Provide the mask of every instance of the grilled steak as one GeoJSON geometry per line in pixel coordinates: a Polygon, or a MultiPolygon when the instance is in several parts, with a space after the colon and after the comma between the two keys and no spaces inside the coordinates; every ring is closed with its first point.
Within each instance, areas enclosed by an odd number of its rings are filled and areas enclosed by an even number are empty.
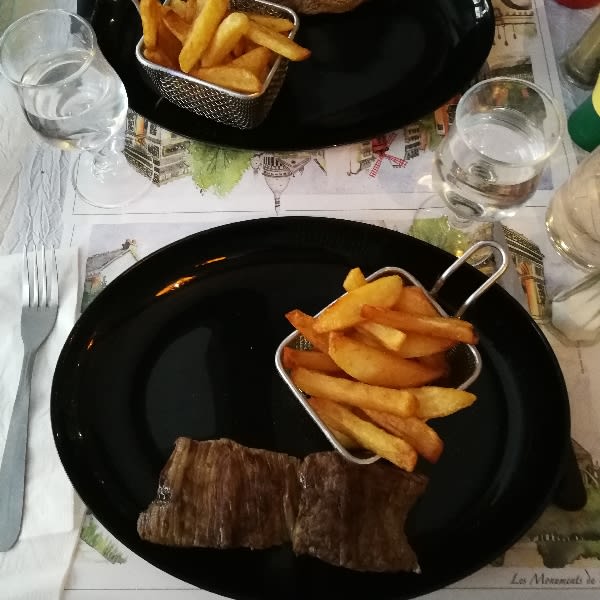
{"type": "Polygon", "coordinates": [[[405,535],[404,528],[408,512],[425,490],[427,479],[381,462],[370,465],[357,465],[348,461],[335,452],[322,452],[309,455],[303,461],[299,471],[301,486],[300,504],[292,539],[294,553],[299,554],[308,554],[332,564],[362,571],[414,571],[418,566],[417,559],[405,535]]]}
{"type": "Polygon", "coordinates": [[[311,454],[302,460],[280,453],[246,447],[228,439],[200,442],[185,438],[178,438],[171,456],[161,472],[157,496],[138,518],[137,528],[141,539],[164,545],[222,548],[245,547],[259,549],[291,542],[295,554],[307,554],[332,564],[362,571],[414,571],[418,566],[416,557],[405,535],[404,526],[409,511],[426,488],[427,478],[404,471],[382,461],[371,465],[355,465],[333,451],[311,454]]]}
{"type": "Polygon", "coordinates": [[[225,548],[240,547],[265,548],[289,541],[298,502],[298,490],[297,471],[299,460],[284,454],[249,448],[227,439],[200,442],[178,437],[173,451],[160,476],[157,497],[139,517],[137,526],[140,537],[151,542],[168,545],[225,548]]]}

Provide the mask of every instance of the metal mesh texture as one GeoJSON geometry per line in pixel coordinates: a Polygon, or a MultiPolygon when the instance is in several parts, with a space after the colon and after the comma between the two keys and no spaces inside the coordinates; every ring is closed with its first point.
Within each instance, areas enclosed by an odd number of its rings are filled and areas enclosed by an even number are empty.
{"type": "MultiPolygon", "coordinates": [[[[136,45],[136,56],[158,93],[174,104],[198,115],[240,129],[250,129],[259,125],[266,117],[279,92],[285,78],[289,61],[282,56],[278,56],[267,77],[262,91],[255,94],[247,94],[234,92],[213,84],[199,80],[177,71],[159,66],[145,59],[143,55],[143,38],[136,45]]],[[[288,36],[293,39],[298,27],[298,17],[291,9],[262,0],[229,0],[232,10],[287,18],[295,24],[288,36]]]]}

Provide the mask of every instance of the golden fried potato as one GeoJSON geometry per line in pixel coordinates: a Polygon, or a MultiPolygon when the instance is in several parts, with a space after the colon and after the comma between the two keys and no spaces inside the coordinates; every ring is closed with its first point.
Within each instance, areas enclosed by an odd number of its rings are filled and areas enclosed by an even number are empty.
{"type": "Polygon", "coordinates": [[[201,59],[201,67],[212,67],[221,64],[226,57],[232,52],[247,30],[250,21],[244,13],[238,12],[233,12],[224,18],[219,25],[210,43],[201,59]]]}
{"type": "Polygon", "coordinates": [[[291,31],[293,29],[294,25],[291,20],[284,18],[267,15],[263,15],[252,13],[247,14],[251,20],[267,28],[277,32],[284,33],[291,31]]]}
{"type": "MultiPolygon", "coordinates": [[[[443,370],[445,376],[450,373],[450,365],[445,351],[430,354],[423,356],[417,357],[418,362],[427,366],[437,369],[443,370]]],[[[436,339],[435,337],[430,339],[436,339]]]]}
{"type": "Polygon", "coordinates": [[[361,309],[364,304],[380,307],[391,307],[402,293],[403,285],[402,279],[397,275],[382,277],[357,288],[341,297],[323,310],[316,318],[314,326],[315,331],[321,333],[349,328],[366,319],[361,314],[361,309]]]}
{"type": "Polygon", "coordinates": [[[471,323],[457,318],[440,316],[428,317],[387,309],[379,306],[363,305],[361,311],[361,317],[405,331],[462,342],[469,344],[475,344],[479,341],[471,323]]]}
{"type": "Polygon", "coordinates": [[[312,397],[308,401],[319,417],[328,422],[332,423],[335,428],[359,442],[361,446],[388,460],[397,466],[409,472],[414,470],[418,457],[415,449],[402,439],[390,434],[372,423],[357,416],[350,410],[335,402],[321,398],[312,397]]]}
{"type": "Polygon", "coordinates": [[[157,47],[153,49],[144,48],[143,54],[146,59],[158,65],[171,69],[177,69],[177,63],[172,60],[161,48],[157,47]]]}
{"type": "Polygon", "coordinates": [[[339,374],[343,372],[328,355],[319,351],[309,350],[300,350],[284,346],[282,354],[282,363],[285,369],[290,370],[297,367],[303,367],[312,370],[328,373],[335,373],[339,374]]]}
{"type": "Polygon", "coordinates": [[[363,274],[361,268],[355,267],[349,271],[344,280],[343,285],[344,290],[349,292],[361,286],[366,285],[367,281],[363,274]]]}
{"type": "Polygon", "coordinates": [[[298,367],[291,370],[290,376],[295,385],[308,395],[317,396],[360,408],[370,408],[405,417],[414,415],[416,411],[416,400],[410,391],[393,389],[368,384],[307,369],[302,367],[298,367]]]}
{"type": "Polygon", "coordinates": [[[158,37],[158,29],[161,18],[161,4],[156,0],[140,0],[139,10],[141,18],[142,26],[144,47],[149,50],[153,50],[157,47],[158,37]]]}
{"type": "Polygon", "coordinates": [[[423,386],[409,389],[417,397],[418,407],[416,416],[421,419],[427,419],[447,416],[472,405],[476,399],[476,395],[470,392],[453,388],[434,386],[423,386]]]}
{"type": "Polygon", "coordinates": [[[314,317],[308,315],[297,309],[295,309],[285,314],[286,318],[295,329],[315,348],[326,354],[328,351],[328,338],[327,334],[317,333],[314,327],[315,321],[314,317]]]}
{"type": "Polygon", "coordinates": [[[227,65],[194,69],[190,74],[195,77],[233,91],[248,93],[256,93],[260,91],[262,86],[261,82],[252,72],[247,69],[227,65]]]}
{"type": "Polygon", "coordinates": [[[301,46],[281,33],[271,30],[251,20],[246,36],[250,40],[257,44],[268,48],[292,61],[300,61],[305,60],[310,57],[312,51],[301,46]]]}
{"type": "Polygon", "coordinates": [[[158,48],[169,58],[169,63],[173,65],[172,69],[178,69],[178,58],[182,48],[182,43],[173,33],[168,27],[164,19],[160,19],[158,30],[158,48]]]}
{"type": "Polygon", "coordinates": [[[357,324],[355,327],[357,330],[370,336],[385,348],[394,351],[398,351],[402,346],[407,336],[405,333],[397,329],[393,328],[370,321],[365,321],[357,324]]]}
{"type": "Polygon", "coordinates": [[[172,0],[166,5],[162,5],[166,8],[173,11],[180,17],[185,20],[187,16],[187,11],[188,3],[184,0],[172,0]]]}
{"type": "Polygon", "coordinates": [[[271,61],[273,58],[273,52],[265,47],[260,46],[247,52],[236,58],[229,63],[230,66],[236,66],[246,68],[252,72],[263,82],[269,69],[271,61]]]}
{"type": "Polygon", "coordinates": [[[165,10],[162,19],[163,23],[180,42],[182,44],[184,44],[191,30],[191,24],[186,21],[177,13],[171,10],[165,10]]]}
{"type": "Polygon", "coordinates": [[[332,332],[329,336],[329,347],[328,354],[341,369],[359,381],[369,384],[398,389],[416,386],[421,386],[435,381],[442,375],[442,371],[419,363],[410,359],[404,359],[386,350],[372,347],[339,332],[332,332]]]}
{"type": "Polygon", "coordinates": [[[403,293],[392,308],[398,311],[427,316],[440,316],[438,310],[432,305],[423,289],[415,285],[410,286],[405,286],[403,293]]]}
{"type": "Polygon", "coordinates": [[[418,358],[446,351],[456,345],[456,341],[451,339],[436,337],[413,332],[405,333],[405,339],[402,345],[398,348],[397,352],[398,356],[405,358],[418,358]]]}
{"type": "Polygon", "coordinates": [[[206,0],[206,2],[194,21],[190,32],[186,39],[179,57],[179,63],[182,71],[189,74],[208,47],[214,34],[225,15],[228,9],[228,0],[206,0]]]}
{"type": "Polygon", "coordinates": [[[424,458],[431,463],[436,463],[439,459],[443,451],[444,446],[443,442],[435,430],[418,418],[414,417],[401,417],[387,413],[365,409],[364,412],[374,423],[389,432],[404,439],[424,458]]]}

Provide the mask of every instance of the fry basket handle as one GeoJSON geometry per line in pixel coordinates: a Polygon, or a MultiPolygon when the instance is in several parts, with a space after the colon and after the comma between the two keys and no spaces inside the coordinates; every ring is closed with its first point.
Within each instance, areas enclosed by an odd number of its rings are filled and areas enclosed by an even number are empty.
{"type": "Polygon", "coordinates": [[[466,299],[456,312],[454,316],[459,319],[473,302],[477,299],[501,277],[508,267],[508,255],[505,249],[497,242],[485,240],[475,243],[466,250],[463,255],[450,265],[440,276],[429,293],[435,297],[449,277],[463,264],[464,264],[473,253],[480,249],[488,246],[494,248],[499,253],[500,259],[500,263],[495,272],[490,275],[487,280],[466,299]]]}

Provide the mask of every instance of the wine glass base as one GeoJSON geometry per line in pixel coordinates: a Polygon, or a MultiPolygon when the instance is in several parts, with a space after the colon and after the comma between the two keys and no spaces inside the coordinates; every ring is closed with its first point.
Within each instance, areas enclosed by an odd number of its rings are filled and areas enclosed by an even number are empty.
{"type": "Polygon", "coordinates": [[[124,157],[120,155],[119,163],[109,172],[98,175],[94,174],[94,156],[87,152],[82,152],[77,158],[74,165],[72,175],[72,183],[77,194],[83,201],[95,207],[108,209],[121,208],[129,205],[141,197],[150,189],[152,182],[132,168],[124,157]]]}
{"type": "MultiPolygon", "coordinates": [[[[462,256],[466,250],[478,241],[489,240],[493,239],[493,223],[469,221],[458,218],[447,208],[439,197],[431,196],[416,211],[414,219],[408,233],[414,237],[418,238],[444,250],[458,257],[462,256]]],[[[493,256],[493,251],[489,248],[483,248],[472,255],[466,262],[475,266],[480,265],[493,256]]]]}

